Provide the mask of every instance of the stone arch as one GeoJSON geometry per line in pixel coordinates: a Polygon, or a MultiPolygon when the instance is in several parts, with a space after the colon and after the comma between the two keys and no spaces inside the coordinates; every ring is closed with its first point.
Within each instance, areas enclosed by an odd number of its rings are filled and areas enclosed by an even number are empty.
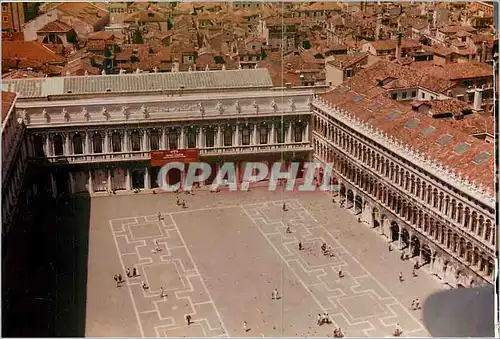
{"type": "Polygon", "coordinates": [[[63,137],[59,134],[55,134],[52,139],[53,145],[54,155],[58,156],[62,156],[64,153],[64,144],[63,137]]]}
{"type": "Polygon", "coordinates": [[[382,226],[380,217],[381,218],[379,209],[377,207],[373,207],[372,210],[372,224],[373,228],[380,227],[382,226]]]}
{"type": "Polygon", "coordinates": [[[424,244],[421,248],[421,251],[420,256],[422,259],[422,261],[421,266],[422,266],[428,263],[431,263],[432,257],[432,252],[430,247],[428,244],[424,244]]]}
{"type": "Polygon", "coordinates": [[[347,190],[347,194],[346,196],[348,204],[353,205],[354,203],[354,194],[352,190],[350,189],[347,190]]]}
{"type": "Polygon", "coordinates": [[[404,248],[408,247],[410,244],[410,236],[408,230],[405,228],[403,228],[401,232],[401,242],[404,248]]]}
{"type": "Polygon", "coordinates": [[[414,235],[415,236],[412,236],[410,241],[411,245],[411,250],[410,257],[420,256],[421,246],[420,241],[418,237],[414,235]]]}
{"type": "Polygon", "coordinates": [[[84,152],[83,142],[83,138],[81,134],[77,132],[73,135],[72,139],[73,153],[76,154],[83,154],[84,152]]]}
{"type": "Polygon", "coordinates": [[[359,214],[363,212],[363,200],[361,196],[360,195],[356,195],[354,201],[354,209],[356,214],[359,214]]]}
{"type": "Polygon", "coordinates": [[[394,221],[391,222],[390,231],[390,240],[393,241],[397,241],[399,240],[400,232],[399,225],[394,221]]]}

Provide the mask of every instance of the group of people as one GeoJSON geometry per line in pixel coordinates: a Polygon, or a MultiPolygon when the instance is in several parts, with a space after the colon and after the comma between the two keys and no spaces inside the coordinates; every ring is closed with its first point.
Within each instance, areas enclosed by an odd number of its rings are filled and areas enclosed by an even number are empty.
{"type": "Polygon", "coordinates": [[[344,334],[342,330],[340,329],[342,328],[335,328],[333,332],[333,337],[336,338],[343,338],[344,336],[344,334]]]}
{"type": "MultiPolygon", "coordinates": [[[[123,282],[125,282],[125,281],[121,273],[117,273],[119,274],[113,274],[113,279],[114,279],[116,283],[116,287],[120,287],[123,282]]],[[[128,278],[133,278],[138,276],[137,271],[137,270],[134,266],[132,270],[129,268],[126,269],[126,274],[128,278]]]]}
{"type": "Polygon", "coordinates": [[[399,324],[399,322],[396,326],[395,330],[394,331],[393,336],[398,337],[400,337],[403,333],[403,332],[399,324]]]}
{"type": "Polygon", "coordinates": [[[329,246],[325,243],[323,243],[321,247],[322,252],[324,256],[327,256],[334,257],[335,255],[331,246],[329,246]]]}
{"type": "Polygon", "coordinates": [[[182,208],[188,208],[188,206],[186,200],[182,199],[182,200],[177,196],[176,204],[179,206],[182,206],[182,208]]]}
{"type": "Polygon", "coordinates": [[[416,310],[421,309],[420,302],[418,298],[413,300],[412,299],[411,308],[412,310],[416,310]]]}
{"type": "Polygon", "coordinates": [[[327,312],[322,313],[324,314],[318,314],[317,321],[318,326],[320,326],[324,324],[332,324],[332,322],[327,312]]]}

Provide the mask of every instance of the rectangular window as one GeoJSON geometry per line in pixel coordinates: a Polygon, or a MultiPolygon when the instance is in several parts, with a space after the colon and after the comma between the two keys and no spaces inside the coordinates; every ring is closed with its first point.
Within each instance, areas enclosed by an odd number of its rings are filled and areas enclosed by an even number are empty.
{"type": "Polygon", "coordinates": [[[174,132],[173,133],[169,133],[168,137],[169,141],[169,149],[177,149],[178,147],[178,134],[174,132]]]}
{"type": "Polygon", "coordinates": [[[397,93],[392,93],[391,96],[393,100],[397,100],[397,93]]]}
{"type": "Polygon", "coordinates": [[[406,99],[407,95],[407,92],[403,92],[402,95],[402,99],[406,99]]]}
{"type": "Polygon", "coordinates": [[[250,145],[250,130],[248,128],[244,128],[242,131],[242,145],[250,145]]]}
{"type": "Polygon", "coordinates": [[[214,141],[215,137],[215,133],[213,129],[207,129],[206,134],[206,142],[205,146],[210,148],[214,147],[215,143],[214,141]]]}
{"type": "Polygon", "coordinates": [[[294,126],[294,141],[297,142],[302,142],[302,134],[303,130],[301,125],[299,124],[298,124],[294,126]]]}
{"type": "Polygon", "coordinates": [[[411,96],[413,98],[415,98],[417,94],[417,92],[416,91],[412,91],[411,96]]]}
{"type": "Polygon", "coordinates": [[[421,93],[421,98],[424,99],[425,99],[425,93],[421,93]]]}
{"type": "Polygon", "coordinates": [[[277,141],[277,143],[281,143],[280,144],[284,143],[284,140],[285,130],[284,126],[280,126],[280,127],[276,129],[277,141]]]}
{"type": "Polygon", "coordinates": [[[268,133],[267,128],[261,128],[260,131],[260,144],[267,144],[268,142],[268,133]]]}
{"type": "Polygon", "coordinates": [[[194,130],[190,130],[188,133],[187,147],[190,148],[196,148],[196,131],[194,130]]]}
{"type": "Polygon", "coordinates": [[[159,150],[160,138],[160,136],[158,132],[152,132],[150,135],[150,149],[153,150],[159,150]]]}
{"type": "Polygon", "coordinates": [[[232,146],[232,128],[230,127],[226,127],[224,131],[224,146],[232,146]]]}

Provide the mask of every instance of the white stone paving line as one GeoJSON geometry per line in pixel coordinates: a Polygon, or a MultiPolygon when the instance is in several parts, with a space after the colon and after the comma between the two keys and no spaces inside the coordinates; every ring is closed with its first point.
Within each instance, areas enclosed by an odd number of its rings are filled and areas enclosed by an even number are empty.
{"type": "MultiPolygon", "coordinates": [[[[426,331],[425,326],[410,312],[407,309],[389,290],[364,267],[359,260],[357,260],[339,241],[339,246],[343,248],[346,254],[350,256],[354,262],[356,262],[375,282],[389,295],[395,300],[416,323],[420,324],[421,329],[416,329],[408,332],[415,332],[421,330],[426,331]]],[[[289,199],[295,201],[313,220],[325,230],[325,232],[335,239],[328,229],[322,224],[318,222],[316,218],[302,205],[298,199],[289,199]]],[[[404,334],[404,328],[403,331],[404,334]]]]}
{"type": "MultiPolygon", "coordinates": [[[[129,284],[126,284],[135,314],[138,322],[139,328],[142,338],[146,337],[145,336],[141,320],[140,319],[139,313],[135,302],[131,288],[129,284]]],[[[122,268],[122,270],[125,270],[125,266],[122,258],[116,236],[113,232],[113,227],[112,220],[109,221],[112,234],[115,244],[117,252],[122,268]]]]}
{"type": "MultiPolygon", "coordinates": [[[[199,277],[202,284],[206,292],[209,299],[212,303],[215,311],[219,319],[220,324],[225,334],[229,335],[227,328],[224,323],[221,315],[207,287],[203,278],[199,272],[198,268],[185,241],[180,231],[176,222],[172,216],[172,221],[175,228],[179,236],[179,237],[186,249],[186,253],[187,253],[192,263],[196,273],[199,277]]],[[[203,210],[207,210],[205,209],[200,209],[203,210]]],[[[213,209],[215,208],[211,208],[209,209],[213,209]]]]}

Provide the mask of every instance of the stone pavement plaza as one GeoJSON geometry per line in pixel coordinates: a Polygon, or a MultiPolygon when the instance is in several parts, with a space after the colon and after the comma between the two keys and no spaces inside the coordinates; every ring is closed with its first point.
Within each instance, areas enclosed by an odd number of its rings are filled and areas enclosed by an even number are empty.
{"type": "Polygon", "coordinates": [[[334,327],[341,327],[347,337],[360,336],[390,337],[397,323],[402,327],[405,336],[421,337],[430,336],[421,322],[421,311],[409,310],[412,299],[419,298],[422,304],[428,295],[445,288],[425,272],[411,278],[411,263],[400,261],[398,251],[388,252],[387,242],[367,225],[359,224],[355,216],[334,204],[328,195],[318,192],[268,192],[266,188],[255,188],[248,192],[219,192],[197,191],[194,196],[179,195],[189,203],[188,210],[177,206],[175,194],[147,194],[93,198],[91,211],[87,298],[86,336],[130,336],[149,337],[164,336],[189,337],[282,336],[331,336],[334,327]],[[141,276],[125,281],[121,288],[117,288],[111,275],[135,266],[141,276]],[[317,313],[329,312],[333,325],[316,326],[317,313]],[[332,246],[335,257],[322,256],[320,246],[324,242],[332,246]],[[279,289],[281,300],[270,300],[273,288],[279,289]],[[186,326],[185,314],[192,314],[193,324],[186,326]],[[401,270],[407,280],[400,284],[397,276],[401,270]],[[282,198],[287,202],[288,211],[282,212],[282,198]],[[154,254],[155,240],[163,250],[154,254]],[[144,292],[141,287],[142,280],[151,287],[144,292]],[[243,330],[243,321],[248,322],[249,332],[243,330]],[[168,296],[160,298],[160,286],[168,296]],[[298,241],[303,243],[304,250],[298,251],[298,241]],[[158,221],[157,212],[162,212],[162,220],[158,221]],[[342,279],[338,275],[339,268],[345,275],[342,279]],[[293,232],[286,235],[287,224],[293,232]]]}

